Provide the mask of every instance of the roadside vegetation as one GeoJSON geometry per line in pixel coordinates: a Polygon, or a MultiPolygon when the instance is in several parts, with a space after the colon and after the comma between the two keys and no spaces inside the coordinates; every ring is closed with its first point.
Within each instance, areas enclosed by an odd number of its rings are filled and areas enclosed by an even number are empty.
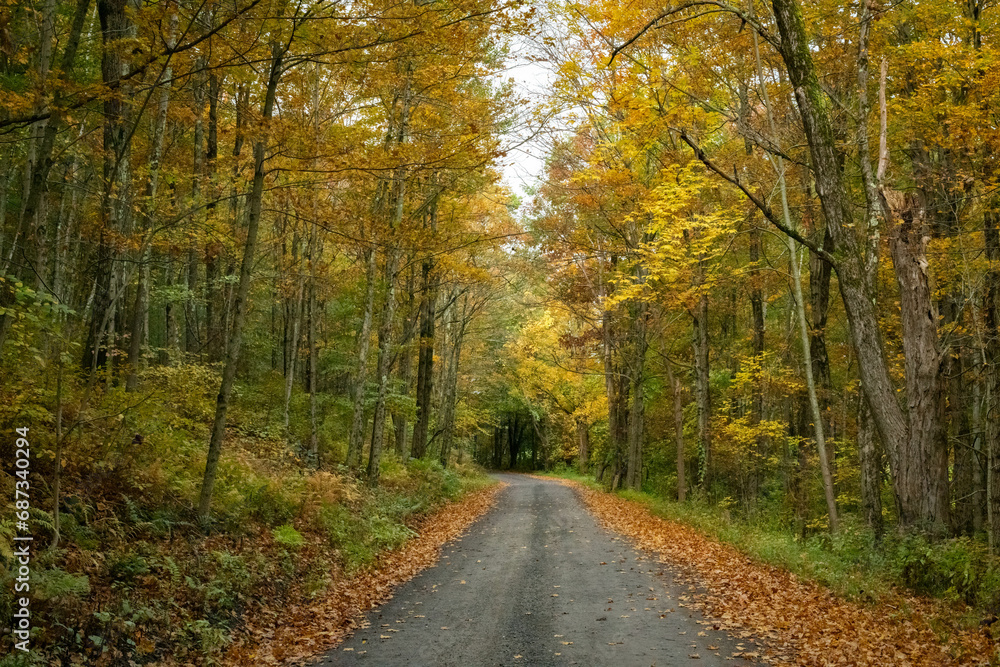
{"type": "MultiPolygon", "coordinates": [[[[436,459],[402,461],[393,454],[383,458],[380,485],[371,489],[335,464],[315,469],[303,464],[282,435],[281,412],[272,408],[283,386],[279,376],[274,382],[238,388],[244,398],[234,412],[227,437],[230,444],[222,458],[212,523],[207,528],[199,522],[193,501],[205,466],[205,440],[217,368],[189,364],[151,370],[134,394],[112,389],[82,404],[87,389],[68,394],[66,411],[89,426],[65,443],[58,542],[55,538],[53,504],[40,487],[31,516],[35,543],[31,582],[32,652],[5,651],[0,665],[142,664],[172,660],[177,664],[214,664],[232,643],[253,640],[243,634],[249,621],[259,626],[264,618],[280,619],[287,606],[309,604],[414,536],[417,522],[448,502],[491,483],[475,464],[454,464],[445,470],[436,459]]],[[[41,448],[32,479],[54,480],[52,453],[41,448]]],[[[11,618],[13,596],[0,595],[0,616],[11,618]]],[[[0,582],[6,592],[12,590],[14,570],[4,568],[0,582]]],[[[12,525],[6,521],[1,545],[10,556],[12,525]]],[[[0,493],[13,495],[12,477],[0,477],[0,493]]],[[[324,454],[334,456],[339,445],[334,432],[324,454]]],[[[308,428],[293,421],[292,430],[308,428]]]]}

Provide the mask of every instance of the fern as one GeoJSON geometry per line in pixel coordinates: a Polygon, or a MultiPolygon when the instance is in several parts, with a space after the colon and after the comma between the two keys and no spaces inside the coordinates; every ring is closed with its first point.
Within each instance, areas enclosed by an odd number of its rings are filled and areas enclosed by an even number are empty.
{"type": "Polygon", "coordinates": [[[165,568],[169,572],[170,576],[171,585],[175,588],[180,586],[182,579],[181,571],[175,560],[171,556],[166,556],[163,560],[163,564],[165,568]]]}
{"type": "Polygon", "coordinates": [[[33,524],[41,527],[51,532],[55,532],[54,519],[51,513],[36,507],[29,507],[29,515],[33,524]]]}

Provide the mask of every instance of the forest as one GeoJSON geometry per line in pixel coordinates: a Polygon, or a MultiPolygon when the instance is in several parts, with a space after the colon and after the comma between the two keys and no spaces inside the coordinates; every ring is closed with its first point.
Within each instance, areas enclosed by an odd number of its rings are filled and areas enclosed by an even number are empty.
{"type": "Polygon", "coordinates": [[[32,652],[15,651],[16,635],[0,630],[2,666],[53,664],[242,664],[283,607],[311,604],[414,539],[433,517],[491,487],[486,469],[548,472],[653,503],[669,516],[850,597],[885,585],[946,600],[988,631],[1000,612],[1000,175],[1000,10],[988,0],[851,0],[516,1],[512,0],[0,0],[0,493],[0,617],[13,617],[19,537],[32,533],[32,652]],[[529,184],[520,188],[504,171],[531,150],[544,158],[529,184]],[[545,73],[530,93],[518,69],[545,73]]]}

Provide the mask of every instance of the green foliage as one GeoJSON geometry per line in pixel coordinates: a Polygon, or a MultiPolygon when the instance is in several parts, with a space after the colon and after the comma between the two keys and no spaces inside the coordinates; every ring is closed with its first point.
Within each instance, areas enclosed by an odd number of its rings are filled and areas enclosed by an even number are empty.
{"type": "Polygon", "coordinates": [[[90,593],[90,587],[89,578],[85,575],[78,575],[70,573],[58,568],[51,568],[32,572],[32,591],[38,600],[50,600],[68,597],[81,597],[90,593]]]}
{"type": "Polygon", "coordinates": [[[935,596],[959,600],[967,604],[994,612],[1000,609],[1000,560],[990,556],[982,543],[963,537],[939,541],[929,541],[922,535],[916,534],[900,538],[891,545],[894,549],[892,565],[901,581],[915,591],[935,596]]]}
{"type": "Polygon", "coordinates": [[[324,506],[318,514],[317,521],[319,528],[326,536],[331,546],[338,550],[347,570],[350,571],[373,562],[379,550],[398,546],[406,537],[407,526],[393,522],[389,517],[377,514],[367,515],[341,505],[324,506]]]}
{"type": "Polygon", "coordinates": [[[258,487],[250,488],[244,496],[248,516],[266,525],[280,524],[289,521],[294,515],[296,511],[296,505],[293,499],[276,484],[271,482],[267,482],[258,487]]]}
{"type": "Polygon", "coordinates": [[[47,664],[45,659],[39,652],[32,652],[24,653],[20,651],[17,651],[0,658],[0,667],[35,667],[47,664]]]}
{"type": "Polygon", "coordinates": [[[292,525],[286,524],[273,529],[272,534],[275,542],[285,547],[296,549],[304,544],[304,538],[292,525]]]}
{"type": "Polygon", "coordinates": [[[251,592],[255,584],[259,582],[265,569],[262,556],[253,554],[248,555],[234,554],[224,551],[217,551],[212,554],[215,561],[215,568],[212,579],[207,585],[205,591],[206,601],[214,606],[216,610],[232,611],[240,600],[251,592]]]}
{"type": "Polygon", "coordinates": [[[150,564],[146,558],[134,552],[128,552],[120,554],[111,554],[107,566],[109,575],[114,582],[124,586],[133,586],[137,577],[150,573],[150,564]]]}
{"type": "MultiPolygon", "coordinates": [[[[35,561],[33,591],[47,605],[38,609],[38,627],[50,628],[37,641],[35,654],[45,657],[39,664],[79,655],[92,662],[113,655],[143,665],[152,656],[170,653],[196,664],[217,659],[256,605],[280,605],[292,595],[313,596],[328,588],[343,573],[375,562],[383,551],[398,547],[415,534],[410,526],[419,515],[490,481],[475,465],[445,470],[435,461],[403,462],[390,453],[383,458],[383,487],[372,490],[341,474],[307,469],[291,450],[280,423],[281,413],[267,406],[280,405],[282,382],[267,380],[259,394],[253,385],[244,385],[245,408],[235,410],[216,484],[213,525],[207,537],[194,520],[190,503],[196,498],[205,464],[205,441],[219,379],[214,366],[181,363],[145,372],[135,394],[118,387],[100,387],[84,402],[87,386],[67,374],[64,399],[68,414],[87,420],[88,428],[64,443],[61,502],[61,549],[40,552],[35,561]],[[79,561],[93,563],[85,572],[73,567],[79,561]],[[133,442],[135,432],[143,436],[142,443],[133,442]]],[[[31,523],[44,534],[53,531],[52,509],[43,493],[32,508],[31,523]]],[[[0,523],[0,548],[9,547],[14,527],[7,521],[0,523]]],[[[37,472],[48,479],[52,457],[36,459],[37,472]]],[[[0,585],[10,587],[10,573],[0,552],[0,585]]],[[[13,494],[11,477],[0,474],[0,490],[13,494]]],[[[31,665],[26,660],[10,656],[0,665],[31,665]]],[[[342,431],[337,416],[327,423],[333,434],[342,431]]],[[[43,411],[44,391],[29,398],[43,411]]],[[[0,612],[9,612],[9,599],[0,595],[0,612]]],[[[307,422],[298,425],[307,434],[307,422]]]]}
{"type": "Polygon", "coordinates": [[[165,428],[173,430],[186,429],[198,433],[207,433],[206,425],[211,423],[215,407],[215,397],[219,384],[219,367],[201,364],[180,364],[172,366],[152,366],[142,373],[142,378],[149,386],[156,387],[158,394],[157,399],[165,402],[172,408],[162,414],[165,428]]]}

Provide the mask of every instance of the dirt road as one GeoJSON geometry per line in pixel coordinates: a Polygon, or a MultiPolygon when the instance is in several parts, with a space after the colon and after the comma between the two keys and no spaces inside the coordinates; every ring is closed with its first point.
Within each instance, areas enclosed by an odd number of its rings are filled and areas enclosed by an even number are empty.
{"type": "Polygon", "coordinates": [[[685,605],[691,591],[669,567],[659,563],[653,554],[636,551],[628,541],[601,528],[581,504],[572,489],[556,482],[517,475],[499,475],[508,484],[495,508],[473,525],[465,537],[446,546],[440,562],[398,589],[391,601],[367,614],[368,626],[322,657],[318,664],[387,666],[572,665],[605,666],[742,665],[743,659],[726,659],[737,651],[737,643],[685,605]]]}

